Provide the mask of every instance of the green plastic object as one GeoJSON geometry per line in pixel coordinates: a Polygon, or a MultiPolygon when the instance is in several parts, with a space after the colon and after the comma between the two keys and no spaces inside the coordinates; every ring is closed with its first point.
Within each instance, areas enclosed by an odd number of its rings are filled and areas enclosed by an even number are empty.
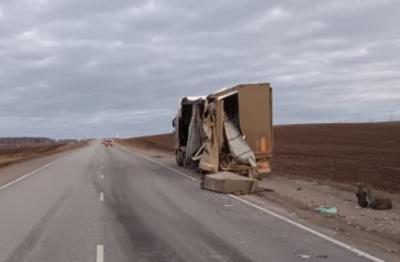
{"type": "Polygon", "coordinates": [[[317,207],[319,208],[315,208],[315,212],[316,211],[322,214],[327,214],[332,215],[337,214],[337,208],[335,207],[317,207]]]}

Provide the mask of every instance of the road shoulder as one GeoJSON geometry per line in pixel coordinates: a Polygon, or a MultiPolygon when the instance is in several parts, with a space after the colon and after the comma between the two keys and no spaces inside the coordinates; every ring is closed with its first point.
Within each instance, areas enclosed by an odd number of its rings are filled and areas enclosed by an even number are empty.
{"type": "Polygon", "coordinates": [[[56,152],[52,154],[48,154],[27,160],[19,162],[0,168],[0,188],[22,177],[51,163],[58,159],[68,155],[73,152],[80,150],[86,147],[88,145],[81,145],[83,146],[68,149],[60,152],[56,152]]]}
{"type": "MultiPolygon", "coordinates": [[[[260,183],[260,189],[256,195],[239,196],[243,199],[263,208],[265,208],[313,229],[328,236],[368,252],[389,261],[399,260],[400,244],[399,232],[400,228],[400,212],[395,203],[395,209],[388,211],[380,211],[358,208],[354,193],[343,185],[335,185],[322,181],[309,181],[285,177],[270,176],[260,183]],[[314,207],[321,206],[335,205],[339,210],[336,216],[324,216],[314,211],[314,207]]],[[[125,149],[136,152],[173,169],[195,178],[200,178],[196,172],[175,166],[174,155],[169,152],[150,148],[135,148],[131,146],[121,145],[125,149]]],[[[393,195],[396,204],[399,195],[393,195]]]]}

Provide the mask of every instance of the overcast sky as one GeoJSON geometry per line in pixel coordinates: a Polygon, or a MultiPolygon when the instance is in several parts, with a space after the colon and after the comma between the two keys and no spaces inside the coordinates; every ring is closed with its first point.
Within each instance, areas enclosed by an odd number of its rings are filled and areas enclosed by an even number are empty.
{"type": "Polygon", "coordinates": [[[249,82],[270,82],[274,90],[274,110],[275,124],[289,123],[388,120],[392,109],[396,118],[400,118],[400,1],[396,0],[271,1],[263,0],[223,0],[217,1],[179,0],[0,0],[0,136],[17,136],[26,135],[58,137],[113,136],[117,133],[123,136],[131,136],[169,132],[179,97],[206,94],[225,86],[249,82]]]}

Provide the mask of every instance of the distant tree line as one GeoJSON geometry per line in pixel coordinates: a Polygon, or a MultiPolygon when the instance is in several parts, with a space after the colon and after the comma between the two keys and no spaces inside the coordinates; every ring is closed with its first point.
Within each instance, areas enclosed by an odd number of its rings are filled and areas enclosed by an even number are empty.
{"type": "Polygon", "coordinates": [[[19,144],[17,145],[31,144],[29,145],[36,144],[48,144],[61,143],[65,144],[70,143],[76,143],[80,141],[73,139],[68,139],[56,140],[44,137],[0,137],[0,145],[14,145],[19,144]]]}
{"type": "Polygon", "coordinates": [[[56,142],[58,142],[54,140],[49,138],[41,137],[2,137],[4,138],[0,138],[0,144],[6,145],[15,144],[37,144],[35,143],[44,144],[51,144],[56,142]]]}

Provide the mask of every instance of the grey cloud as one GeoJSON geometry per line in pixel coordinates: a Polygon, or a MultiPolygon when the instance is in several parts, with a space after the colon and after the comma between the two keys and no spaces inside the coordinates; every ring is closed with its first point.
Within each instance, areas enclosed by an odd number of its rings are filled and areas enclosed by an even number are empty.
{"type": "Polygon", "coordinates": [[[131,136],[172,131],[170,123],[176,109],[177,102],[180,96],[206,94],[222,87],[245,82],[270,82],[274,89],[274,111],[276,124],[310,122],[387,120],[388,110],[396,110],[400,118],[400,81],[399,66],[400,32],[398,15],[400,4],[393,0],[344,1],[339,0],[323,1],[312,0],[290,1],[239,0],[234,2],[225,0],[211,2],[188,0],[143,0],[139,1],[117,0],[113,1],[101,0],[9,0],[0,2],[0,136],[21,135],[45,135],[53,137],[111,136],[117,134],[131,136]]]}

